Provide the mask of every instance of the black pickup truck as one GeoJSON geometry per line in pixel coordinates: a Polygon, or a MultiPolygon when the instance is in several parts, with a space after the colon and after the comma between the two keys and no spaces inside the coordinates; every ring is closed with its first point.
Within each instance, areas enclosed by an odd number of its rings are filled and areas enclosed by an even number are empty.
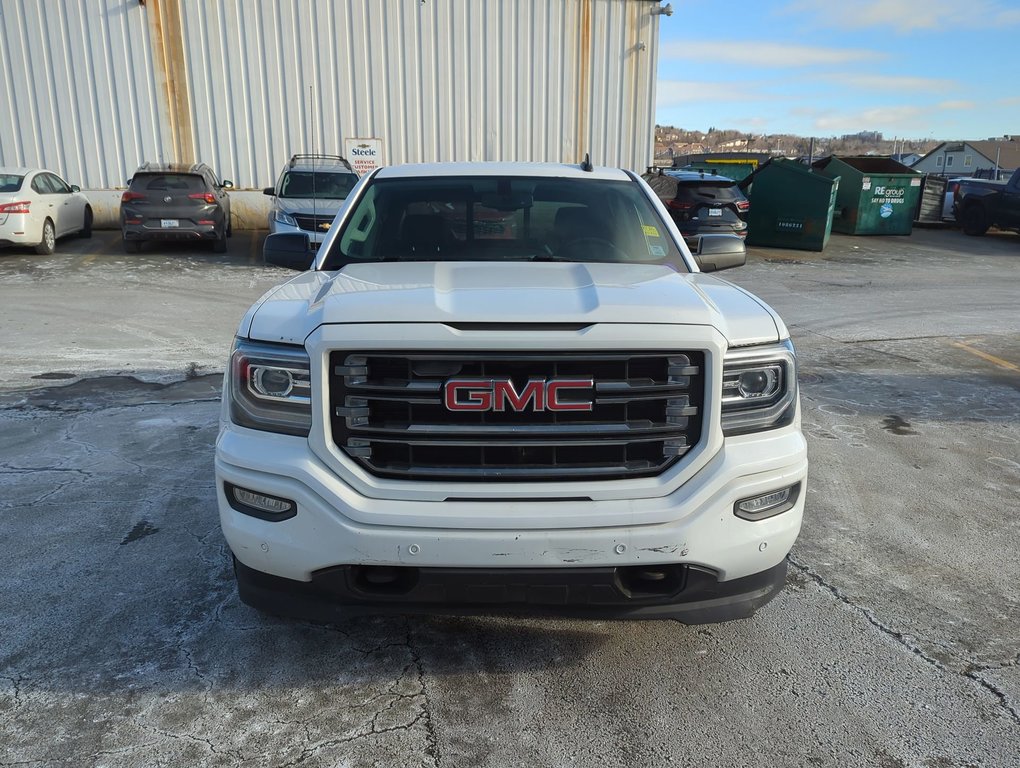
{"type": "Polygon", "coordinates": [[[1002,229],[1020,230],[1020,169],[1016,169],[1008,181],[990,181],[975,179],[960,180],[953,204],[954,215],[967,235],[983,235],[992,226],[1002,229]]]}

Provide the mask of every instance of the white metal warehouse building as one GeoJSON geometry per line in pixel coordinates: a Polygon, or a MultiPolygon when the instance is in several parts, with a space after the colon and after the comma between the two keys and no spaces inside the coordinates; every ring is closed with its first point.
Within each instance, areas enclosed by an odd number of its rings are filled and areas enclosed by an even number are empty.
{"type": "Polygon", "coordinates": [[[653,159],[655,79],[660,3],[645,0],[4,0],[0,4],[0,56],[4,77],[0,93],[0,166],[42,166],[89,190],[121,188],[142,161],[203,161],[242,190],[270,185],[291,153],[312,151],[342,153],[345,138],[379,138],[383,164],[456,160],[517,160],[577,162],[589,151],[594,163],[643,170],[653,159]]]}

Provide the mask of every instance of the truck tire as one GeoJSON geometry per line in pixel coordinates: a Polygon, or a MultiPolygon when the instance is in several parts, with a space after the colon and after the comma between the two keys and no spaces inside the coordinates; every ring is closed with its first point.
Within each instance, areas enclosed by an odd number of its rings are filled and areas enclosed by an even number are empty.
{"type": "Polygon", "coordinates": [[[35,247],[35,252],[40,255],[49,255],[54,253],[56,240],[55,229],[52,221],[47,218],[44,222],[41,237],[41,241],[35,247]]]}
{"type": "Polygon", "coordinates": [[[963,211],[961,216],[962,220],[961,222],[963,230],[967,235],[976,236],[980,236],[985,234],[989,227],[988,219],[984,209],[980,204],[975,203],[966,207],[963,211]]]}

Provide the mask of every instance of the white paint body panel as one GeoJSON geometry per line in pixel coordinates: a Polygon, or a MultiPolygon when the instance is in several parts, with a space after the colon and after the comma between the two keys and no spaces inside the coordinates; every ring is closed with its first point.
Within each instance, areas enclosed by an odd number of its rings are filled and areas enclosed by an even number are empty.
{"type": "MultiPolygon", "coordinates": [[[[361,495],[314,456],[300,438],[284,438],[230,428],[220,435],[216,468],[221,524],[229,546],[241,562],[260,571],[300,581],[309,581],[312,571],[340,564],[356,564],[462,567],[548,567],[619,566],[681,562],[710,567],[725,581],[757,573],[780,563],[792,547],[800,529],[806,494],[802,493],[794,509],[772,518],[754,523],[735,518],[731,509],[737,500],[805,481],[807,469],[806,446],[798,425],[757,437],[730,438],[698,477],[670,494],[650,499],[611,499],[595,501],[529,502],[523,499],[482,502],[447,502],[375,500],[361,495]],[[223,494],[222,481],[295,500],[301,513],[281,524],[262,521],[231,510],[223,494]],[[421,548],[417,555],[408,554],[412,544],[421,548]],[[378,522],[397,517],[401,523],[378,522]]],[[[577,487],[557,489],[570,495],[582,492],[577,487]]],[[[620,490],[626,495],[627,481],[620,481],[620,490]]]]}

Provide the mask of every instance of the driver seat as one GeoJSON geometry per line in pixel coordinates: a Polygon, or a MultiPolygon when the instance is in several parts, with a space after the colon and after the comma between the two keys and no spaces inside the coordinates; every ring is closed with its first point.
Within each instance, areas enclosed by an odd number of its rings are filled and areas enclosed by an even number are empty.
{"type": "Polygon", "coordinates": [[[603,219],[598,216],[588,206],[565,206],[557,210],[554,220],[554,234],[558,251],[568,247],[570,243],[578,240],[594,238],[606,240],[610,239],[603,219]]]}

